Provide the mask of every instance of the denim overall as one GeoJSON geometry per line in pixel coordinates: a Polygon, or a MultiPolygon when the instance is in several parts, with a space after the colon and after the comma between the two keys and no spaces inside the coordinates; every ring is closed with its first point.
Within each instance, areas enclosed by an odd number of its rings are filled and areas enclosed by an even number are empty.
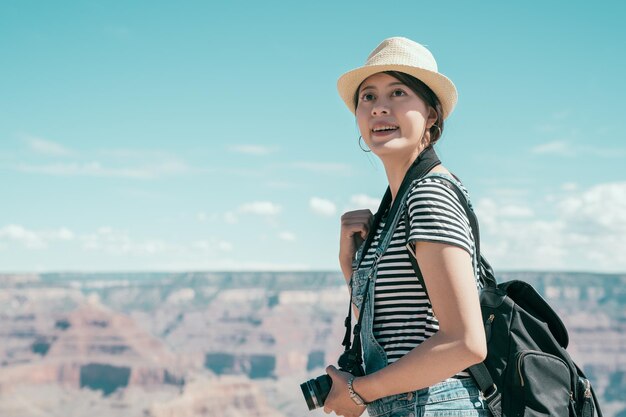
{"type": "MultiPolygon", "coordinates": [[[[432,386],[415,391],[385,397],[368,404],[367,410],[370,417],[411,417],[434,416],[492,416],[473,378],[456,379],[451,378],[432,386]]],[[[394,218],[388,218],[385,223],[392,222],[389,228],[385,227],[380,237],[371,267],[354,269],[351,280],[352,288],[352,301],[357,306],[362,306],[364,296],[367,288],[367,295],[366,302],[359,314],[363,316],[361,326],[361,338],[366,375],[373,373],[388,365],[387,355],[382,347],[375,338],[373,332],[375,288],[378,262],[387,249],[392,239],[398,223],[404,214],[408,192],[401,196],[401,209],[397,210],[394,218]]],[[[362,253],[358,253],[355,259],[361,259],[362,253]]],[[[355,261],[353,266],[357,268],[359,262],[355,261]]]]}

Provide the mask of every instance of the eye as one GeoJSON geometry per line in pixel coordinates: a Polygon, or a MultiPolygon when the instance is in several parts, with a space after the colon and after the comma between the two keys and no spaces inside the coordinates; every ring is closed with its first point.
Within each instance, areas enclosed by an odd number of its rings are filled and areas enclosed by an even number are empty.
{"type": "Polygon", "coordinates": [[[373,100],[375,97],[373,93],[369,93],[369,92],[367,93],[363,93],[361,96],[361,101],[365,102],[373,100]]]}
{"type": "Polygon", "coordinates": [[[396,97],[405,96],[406,94],[407,93],[403,90],[401,89],[397,89],[393,91],[391,95],[392,97],[396,97]]]}

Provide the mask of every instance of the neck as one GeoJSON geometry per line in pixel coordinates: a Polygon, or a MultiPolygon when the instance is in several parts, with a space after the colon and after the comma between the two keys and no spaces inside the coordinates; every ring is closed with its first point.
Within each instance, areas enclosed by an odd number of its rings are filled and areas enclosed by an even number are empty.
{"type": "Polygon", "coordinates": [[[385,168],[392,197],[392,205],[397,195],[402,182],[409,168],[423,150],[425,149],[420,146],[408,155],[403,155],[399,157],[395,157],[389,156],[380,158],[385,168]]]}

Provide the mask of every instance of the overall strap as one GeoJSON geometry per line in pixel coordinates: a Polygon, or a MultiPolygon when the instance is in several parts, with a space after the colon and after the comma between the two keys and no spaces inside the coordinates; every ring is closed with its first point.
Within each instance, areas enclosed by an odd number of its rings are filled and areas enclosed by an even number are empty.
{"type": "MultiPolygon", "coordinates": [[[[441,163],[433,147],[430,146],[423,150],[412,164],[407,171],[392,206],[391,203],[391,192],[390,187],[388,187],[375,215],[373,224],[363,245],[359,250],[360,255],[353,261],[353,270],[358,269],[363,261],[372,243],[385,211],[391,206],[386,222],[379,239],[379,245],[375,254],[374,265],[379,261],[386,248],[384,242],[389,241],[388,237],[393,235],[394,231],[391,226],[397,224],[396,214],[401,210],[407,193],[414,180],[422,177],[427,174],[430,170],[441,163]]],[[[361,357],[361,342],[360,337],[361,321],[364,314],[359,314],[359,320],[353,331],[354,339],[354,343],[351,349],[351,340],[352,291],[352,283],[350,280],[350,298],[348,314],[344,322],[346,329],[342,344],[345,348],[345,351],[352,349],[352,354],[356,357],[361,357]]],[[[365,288],[366,292],[358,311],[363,312],[366,304],[370,278],[365,288]]]]}

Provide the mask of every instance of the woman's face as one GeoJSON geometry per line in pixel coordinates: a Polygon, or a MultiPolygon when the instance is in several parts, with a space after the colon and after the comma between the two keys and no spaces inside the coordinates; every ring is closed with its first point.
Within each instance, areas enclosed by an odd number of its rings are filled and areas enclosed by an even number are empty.
{"type": "Polygon", "coordinates": [[[357,121],[362,138],[373,152],[378,156],[403,153],[410,154],[417,149],[421,150],[425,146],[421,141],[426,129],[430,128],[436,121],[436,112],[425,103],[415,92],[395,78],[385,73],[377,73],[367,78],[361,85],[356,112],[357,121]]]}

